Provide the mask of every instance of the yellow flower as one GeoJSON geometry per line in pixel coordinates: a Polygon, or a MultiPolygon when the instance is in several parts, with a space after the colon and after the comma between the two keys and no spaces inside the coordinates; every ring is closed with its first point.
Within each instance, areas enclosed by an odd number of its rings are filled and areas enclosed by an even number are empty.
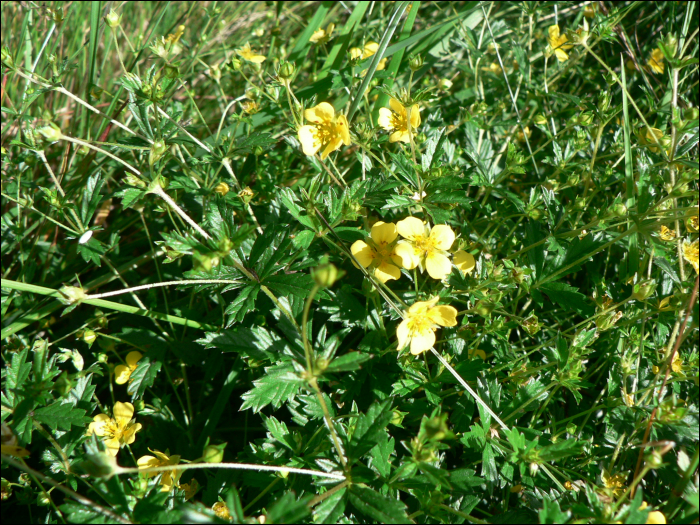
{"type": "Polygon", "coordinates": [[[686,224],[688,231],[694,233],[694,232],[698,232],[699,228],[699,218],[697,214],[695,217],[690,217],[692,218],[687,219],[686,224]]]}
{"type": "Polygon", "coordinates": [[[647,64],[653,73],[662,74],[664,71],[664,54],[659,48],[655,48],[652,52],[647,64]]]}
{"type": "Polygon", "coordinates": [[[113,417],[111,418],[105,414],[99,414],[94,417],[88,428],[87,435],[94,434],[102,438],[109,452],[114,456],[116,456],[121,446],[132,444],[135,440],[135,433],[143,427],[140,423],[135,423],[132,419],[134,412],[134,406],[130,403],[116,402],[113,408],[113,417]]]}
{"type": "MultiPolygon", "coordinates": [[[[368,41],[365,45],[363,49],[355,47],[350,49],[349,53],[352,60],[364,59],[368,58],[372,56],[377,52],[379,48],[379,44],[373,41],[368,41]]],[[[386,66],[387,58],[383,58],[379,63],[376,70],[379,71],[384,70],[386,66]]],[[[367,73],[363,70],[363,76],[367,73]]]]}
{"type": "Polygon", "coordinates": [[[487,67],[482,67],[481,70],[483,71],[490,72],[499,77],[502,73],[502,69],[498,63],[494,62],[493,62],[487,67]]]}
{"type": "MultiPolygon", "coordinates": [[[[145,455],[137,460],[138,468],[143,469],[176,465],[180,462],[180,455],[169,456],[165,453],[156,450],[148,449],[156,456],[145,455]]],[[[160,483],[162,492],[170,492],[174,486],[177,487],[182,471],[178,470],[172,470],[172,471],[150,472],[143,473],[148,478],[161,475],[160,483]]]]}
{"type": "Polygon", "coordinates": [[[440,297],[434,297],[428,301],[416,302],[405,312],[405,319],[398,325],[397,332],[398,346],[400,350],[410,344],[410,350],[413,355],[417,355],[430,349],[436,342],[435,330],[441,326],[449,327],[457,325],[456,317],[458,312],[454,307],[443,305],[435,306],[440,297]]]}
{"type": "Polygon", "coordinates": [[[486,359],[486,355],[484,351],[480,349],[476,348],[477,349],[469,349],[468,353],[468,357],[472,359],[476,357],[478,357],[485,361],[486,359]]]}
{"type": "Polygon", "coordinates": [[[557,58],[561,62],[565,62],[569,57],[566,51],[572,48],[573,44],[565,44],[568,40],[567,35],[560,35],[560,30],[559,26],[555,24],[548,28],[548,36],[547,40],[557,58]]]}
{"type": "Polygon", "coordinates": [[[196,494],[200,487],[198,481],[194,478],[188,483],[184,483],[179,486],[184,491],[184,495],[185,501],[189,500],[196,494]]]}
{"type": "Polygon", "coordinates": [[[169,51],[174,55],[179,54],[183,48],[179,41],[184,33],[186,27],[185,25],[181,25],[176,28],[176,32],[167,36],[163,41],[164,43],[169,45],[169,51]]]}
{"type": "Polygon", "coordinates": [[[664,241],[670,241],[674,240],[676,236],[676,232],[675,231],[670,229],[666,226],[662,225],[659,233],[659,237],[664,241]]]}
{"type": "Polygon", "coordinates": [[[692,242],[685,240],[682,245],[683,258],[692,265],[696,272],[696,273],[700,273],[699,268],[699,244],[698,240],[692,242]]]}
{"type": "Polygon", "coordinates": [[[253,100],[248,101],[242,101],[241,106],[242,110],[247,114],[253,115],[259,112],[260,108],[258,103],[253,100]]]}
{"type": "Polygon", "coordinates": [[[658,511],[651,511],[647,518],[646,524],[656,525],[661,524],[666,524],[667,522],[665,516],[662,512],[658,511]]]}
{"type": "Polygon", "coordinates": [[[256,54],[256,52],[252,50],[249,43],[247,43],[240,49],[236,50],[236,53],[245,60],[258,64],[262,63],[266,60],[266,56],[256,54]]]}
{"type": "Polygon", "coordinates": [[[421,124],[421,120],[419,112],[419,106],[415,104],[409,108],[410,112],[410,125],[411,129],[410,134],[408,128],[408,111],[398,100],[391,98],[390,103],[391,109],[387,108],[379,108],[378,124],[387,131],[392,131],[389,140],[392,143],[400,141],[406,143],[410,143],[410,138],[421,124]]]}
{"type": "Polygon", "coordinates": [[[26,457],[30,455],[29,451],[19,446],[17,438],[11,428],[3,421],[1,425],[2,432],[1,436],[2,440],[0,445],[2,454],[18,457],[26,457]]]}
{"type": "Polygon", "coordinates": [[[401,259],[395,252],[395,242],[398,236],[395,224],[379,221],[372,226],[370,237],[367,241],[359,240],[354,243],[351,247],[351,252],[364,268],[373,267],[375,277],[383,283],[392,279],[399,279],[401,275],[399,267],[401,264],[401,259]]]}
{"type": "Polygon", "coordinates": [[[325,30],[321,28],[317,29],[312,35],[309,40],[311,42],[315,44],[323,44],[327,43],[330,39],[335,26],[333,23],[330,23],[325,30]]]}
{"type": "Polygon", "coordinates": [[[228,508],[224,502],[218,500],[212,507],[213,511],[218,518],[225,520],[230,520],[231,516],[228,508]]]}
{"type": "Polygon", "coordinates": [[[342,114],[335,116],[335,111],[332,105],[325,101],[312,108],[306,109],[304,113],[305,119],[316,125],[303,125],[298,132],[298,137],[302,145],[304,154],[311,156],[315,155],[321,147],[325,146],[320,158],[325,159],[330,153],[339,149],[342,144],[351,145],[347,118],[342,114]]]}
{"type": "Polygon", "coordinates": [[[676,373],[681,373],[682,371],[683,364],[683,360],[679,353],[677,352],[674,357],[671,364],[672,371],[676,373]]]}
{"type": "Polygon", "coordinates": [[[130,381],[130,377],[137,367],[138,361],[143,357],[141,353],[137,351],[133,351],[126,355],[126,361],[127,365],[119,365],[115,367],[115,382],[118,384],[124,384],[130,381]]]}
{"type": "Polygon", "coordinates": [[[433,279],[443,280],[451,271],[451,265],[447,251],[455,240],[455,234],[448,225],[436,225],[432,228],[416,217],[408,217],[397,223],[397,231],[404,239],[398,242],[394,252],[401,258],[403,267],[409,270],[418,267],[422,271],[426,270],[433,279]]]}
{"type": "Polygon", "coordinates": [[[605,487],[612,490],[614,495],[617,497],[618,495],[622,494],[627,479],[627,475],[623,473],[611,474],[605,469],[602,474],[602,480],[605,487]]]}
{"type": "Polygon", "coordinates": [[[465,276],[468,274],[472,273],[475,267],[475,259],[473,255],[463,250],[459,250],[453,254],[453,262],[459,271],[465,276]]]}

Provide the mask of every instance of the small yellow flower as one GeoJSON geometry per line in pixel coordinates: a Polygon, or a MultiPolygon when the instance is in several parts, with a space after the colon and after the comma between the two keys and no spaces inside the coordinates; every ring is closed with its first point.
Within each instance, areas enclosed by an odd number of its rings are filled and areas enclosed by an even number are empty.
{"type": "Polygon", "coordinates": [[[119,365],[115,367],[115,382],[118,384],[124,384],[130,381],[131,374],[135,371],[139,360],[143,357],[141,353],[137,351],[133,351],[126,355],[126,361],[127,365],[119,365]]]}
{"type": "Polygon", "coordinates": [[[258,103],[253,100],[248,101],[242,101],[241,106],[242,110],[247,114],[253,115],[259,112],[260,108],[258,103]]]}
{"type": "MultiPolygon", "coordinates": [[[[180,455],[169,456],[165,453],[156,450],[148,449],[156,456],[145,455],[138,459],[137,464],[139,469],[145,469],[155,467],[160,467],[176,465],[180,462],[180,455]]],[[[150,472],[143,473],[148,478],[161,475],[160,483],[161,487],[161,492],[168,492],[178,485],[178,481],[182,473],[182,470],[171,470],[173,471],[150,472]]]]}
{"type": "Polygon", "coordinates": [[[391,109],[387,108],[380,108],[379,111],[378,123],[384,130],[392,132],[388,141],[392,143],[400,141],[406,143],[410,143],[410,139],[420,125],[421,121],[418,104],[415,104],[407,109],[397,100],[393,98],[389,100],[391,109]],[[410,111],[410,133],[408,129],[408,111],[410,111]]]}
{"type": "Polygon", "coordinates": [[[215,193],[216,193],[221,196],[225,196],[230,190],[230,189],[229,185],[225,182],[222,181],[217,184],[214,189],[215,193]]]}
{"type": "Polygon", "coordinates": [[[218,518],[225,520],[230,520],[231,516],[228,508],[224,502],[218,501],[212,506],[212,510],[218,518]]]}
{"type": "Polygon", "coordinates": [[[409,270],[417,267],[422,271],[426,270],[433,279],[443,280],[451,271],[451,265],[447,251],[455,240],[455,235],[452,229],[446,225],[436,225],[432,228],[416,217],[408,217],[397,223],[397,231],[404,238],[396,245],[395,252],[401,259],[402,266],[409,270]]]}
{"type": "MultiPolygon", "coordinates": [[[[368,41],[365,45],[363,49],[355,47],[350,49],[349,53],[352,60],[366,59],[372,56],[377,52],[379,48],[379,44],[373,41],[368,41]]],[[[386,66],[387,58],[382,58],[379,62],[376,70],[379,71],[384,70],[386,66]]],[[[366,71],[363,71],[363,77],[366,73],[366,71]]]]}
{"type": "Polygon", "coordinates": [[[472,273],[475,267],[475,259],[473,255],[463,250],[459,250],[453,254],[453,262],[459,271],[465,276],[468,274],[472,273]]]}
{"type": "Polygon", "coordinates": [[[688,240],[684,240],[682,246],[683,258],[692,265],[696,272],[696,273],[700,273],[699,268],[699,244],[698,240],[692,243],[688,240]]]}
{"type": "Polygon", "coordinates": [[[469,349],[468,353],[468,357],[472,359],[478,357],[483,360],[485,361],[486,359],[486,355],[484,351],[480,349],[476,348],[472,348],[474,349],[469,349]]]}
{"type": "Polygon", "coordinates": [[[676,234],[675,230],[672,230],[667,227],[668,226],[662,225],[659,233],[659,237],[664,241],[671,241],[675,240],[676,234]]]}
{"type": "Polygon", "coordinates": [[[560,62],[564,62],[568,60],[569,57],[566,51],[572,48],[573,44],[565,44],[568,40],[567,35],[561,35],[559,26],[555,24],[548,28],[548,36],[547,40],[549,45],[560,62]]]}
{"type": "Polygon", "coordinates": [[[652,373],[654,374],[658,374],[660,370],[660,367],[656,365],[655,364],[652,368],[652,373]]]}
{"type": "Polygon", "coordinates": [[[4,422],[2,422],[1,427],[2,431],[1,438],[2,438],[1,445],[1,450],[2,454],[17,457],[26,457],[30,455],[29,451],[18,445],[18,441],[12,429],[4,422]]]}
{"type": "Polygon", "coordinates": [[[664,132],[657,128],[645,128],[644,131],[639,134],[640,141],[643,145],[647,145],[650,151],[656,153],[660,152],[659,145],[666,149],[668,155],[670,152],[670,137],[665,136],[664,132]]]}
{"type": "Polygon", "coordinates": [[[683,360],[679,353],[677,352],[674,357],[671,364],[672,371],[676,373],[680,373],[682,372],[683,364],[683,360]]]}
{"type": "Polygon", "coordinates": [[[398,236],[395,223],[386,223],[379,221],[372,226],[370,237],[367,241],[359,240],[354,243],[351,247],[351,251],[360,264],[365,268],[372,267],[376,278],[383,283],[392,279],[399,279],[401,275],[400,269],[401,259],[395,252],[395,242],[398,236]]]}
{"type": "Polygon", "coordinates": [[[499,64],[495,62],[493,62],[487,67],[482,67],[481,70],[484,71],[492,73],[497,76],[501,75],[503,71],[499,64]]]}
{"type": "Polygon", "coordinates": [[[692,217],[686,220],[686,226],[689,232],[693,233],[698,232],[699,228],[699,218],[697,214],[695,217],[692,217]]]}
{"type": "Polygon", "coordinates": [[[189,500],[196,494],[200,487],[198,481],[194,478],[188,483],[184,483],[179,486],[184,491],[184,495],[185,501],[189,500]]]}
{"type": "Polygon", "coordinates": [[[113,417],[103,414],[99,414],[94,417],[88,428],[87,435],[94,434],[102,438],[110,454],[116,456],[121,446],[132,444],[135,440],[135,433],[141,429],[142,425],[132,420],[134,412],[134,406],[130,403],[116,402],[113,408],[113,417]]]}
{"type": "Polygon", "coordinates": [[[602,480],[604,485],[606,489],[611,489],[616,497],[620,495],[624,491],[624,487],[627,479],[627,475],[623,473],[611,474],[605,469],[602,474],[602,480]]]}
{"type": "Polygon", "coordinates": [[[443,305],[435,306],[440,297],[434,297],[428,301],[416,302],[405,312],[405,319],[398,325],[397,332],[398,346],[400,350],[410,344],[410,350],[413,355],[417,355],[430,349],[435,343],[436,339],[435,332],[440,326],[447,327],[456,326],[457,310],[451,306],[443,305]]]}
{"type": "Polygon", "coordinates": [[[660,48],[655,48],[652,52],[647,64],[653,73],[662,74],[664,71],[664,55],[660,48]]]}
{"type": "Polygon", "coordinates": [[[646,524],[651,525],[662,525],[667,523],[665,516],[662,512],[658,511],[651,511],[647,518],[646,524]]]}
{"type": "Polygon", "coordinates": [[[317,29],[312,35],[309,40],[311,42],[315,44],[324,44],[328,42],[331,38],[335,25],[332,23],[330,23],[325,30],[321,28],[317,29]]]}
{"type": "Polygon", "coordinates": [[[258,64],[262,63],[266,60],[265,56],[257,54],[254,50],[252,50],[249,43],[247,43],[240,49],[236,50],[237,55],[238,55],[245,60],[258,64]]]}
{"type": "Polygon", "coordinates": [[[345,115],[341,114],[335,116],[335,111],[332,105],[325,101],[312,108],[306,109],[304,113],[305,119],[313,123],[315,125],[306,125],[301,127],[298,132],[298,137],[305,155],[314,156],[324,145],[325,147],[320,158],[325,159],[330,153],[339,149],[342,144],[349,145],[351,144],[347,119],[345,115]]]}

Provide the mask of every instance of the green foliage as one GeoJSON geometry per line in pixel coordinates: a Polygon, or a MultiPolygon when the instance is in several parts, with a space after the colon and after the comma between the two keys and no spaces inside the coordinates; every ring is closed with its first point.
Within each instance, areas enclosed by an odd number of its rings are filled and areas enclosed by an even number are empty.
{"type": "Polygon", "coordinates": [[[5,2],[2,7],[2,346],[3,522],[150,523],[601,523],[696,522],[698,518],[698,82],[697,14],[693,3],[478,3],[474,2],[124,3],[5,2]],[[408,234],[408,216],[425,221],[432,229],[408,234]],[[420,124],[406,113],[417,104],[420,124]]]}

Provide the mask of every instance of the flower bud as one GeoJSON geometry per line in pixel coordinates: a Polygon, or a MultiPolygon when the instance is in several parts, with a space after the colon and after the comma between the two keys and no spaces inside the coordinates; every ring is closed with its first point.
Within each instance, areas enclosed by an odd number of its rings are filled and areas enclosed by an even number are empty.
{"type": "Polygon", "coordinates": [[[671,57],[675,57],[677,53],[678,43],[678,39],[673,33],[669,33],[664,40],[664,45],[667,51],[671,57]]]}
{"type": "Polygon", "coordinates": [[[526,330],[529,335],[535,335],[540,329],[541,325],[539,322],[538,317],[534,315],[530,315],[529,317],[521,322],[521,326],[526,330]]]}
{"type": "Polygon", "coordinates": [[[611,211],[612,214],[617,217],[622,217],[626,215],[628,210],[626,206],[625,205],[621,203],[617,203],[612,206],[611,211]]]}
{"type": "Polygon", "coordinates": [[[632,296],[635,300],[642,301],[650,297],[654,292],[656,287],[656,283],[652,280],[644,280],[634,285],[632,296]]]}
{"type": "Polygon", "coordinates": [[[609,329],[613,327],[619,319],[623,316],[622,312],[612,311],[598,317],[597,317],[595,322],[597,327],[601,332],[609,329]]]}
{"type": "Polygon", "coordinates": [[[152,145],[150,149],[149,158],[149,165],[152,166],[164,155],[167,150],[167,146],[162,139],[157,139],[152,145]]]}
{"type": "Polygon", "coordinates": [[[143,411],[145,407],[145,402],[141,399],[138,400],[134,402],[134,409],[136,413],[143,411]]]}
{"type": "Polygon", "coordinates": [[[537,125],[546,126],[547,122],[547,121],[546,117],[542,114],[536,114],[534,118],[534,123],[537,125]]]}
{"type": "Polygon", "coordinates": [[[7,67],[11,69],[14,68],[14,61],[8,47],[6,46],[2,46],[1,55],[1,59],[3,64],[7,67]]]}
{"type": "Polygon", "coordinates": [[[221,71],[219,66],[217,65],[213,65],[209,67],[209,71],[208,73],[209,75],[217,84],[220,83],[221,77],[221,71]]]}
{"type": "Polygon", "coordinates": [[[37,130],[49,143],[58,142],[62,137],[62,133],[59,127],[56,124],[52,123],[51,124],[43,127],[37,130]]]}
{"type": "Polygon", "coordinates": [[[448,91],[452,88],[453,84],[449,79],[441,79],[438,83],[438,88],[442,91],[448,91]]]}
{"type": "Polygon", "coordinates": [[[127,185],[135,187],[140,189],[144,189],[148,186],[146,183],[133,173],[127,172],[124,181],[127,185]]]}
{"type": "Polygon", "coordinates": [[[170,64],[166,64],[163,69],[165,78],[172,79],[176,79],[180,78],[180,71],[178,66],[170,64]]]}
{"type": "Polygon", "coordinates": [[[202,460],[207,463],[222,463],[224,455],[224,450],[227,444],[227,443],[217,445],[211,445],[206,446],[203,452],[202,456],[202,460]]]}
{"type": "Polygon", "coordinates": [[[412,56],[409,60],[409,68],[414,72],[418,70],[423,66],[424,62],[424,61],[421,55],[414,55],[416,56],[412,56]]]}
{"type": "Polygon", "coordinates": [[[336,266],[331,263],[319,266],[312,274],[315,281],[318,286],[325,288],[333,286],[336,280],[345,274],[344,270],[339,270],[336,266]]]}
{"type": "Polygon", "coordinates": [[[222,181],[218,183],[214,189],[215,193],[223,197],[224,196],[230,191],[230,188],[228,184],[222,181]]]}
{"type": "Polygon", "coordinates": [[[658,450],[654,450],[646,456],[645,459],[645,463],[652,469],[657,469],[663,466],[663,460],[662,456],[658,450]]]}
{"type": "Polygon", "coordinates": [[[60,297],[58,298],[63,304],[70,305],[81,302],[88,297],[83,289],[79,287],[69,286],[63,286],[59,291],[60,297]]]}
{"type": "Polygon", "coordinates": [[[599,94],[597,107],[598,111],[602,113],[606,112],[609,108],[611,100],[610,91],[604,90],[599,94]]]}
{"type": "Polygon", "coordinates": [[[84,333],[82,338],[85,343],[90,347],[94,342],[97,338],[97,337],[96,333],[92,330],[91,329],[87,329],[84,333]]]}
{"type": "Polygon", "coordinates": [[[115,28],[121,25],[121,17],[118,13],[111,9],[110,11],[104,18],[105,23],[111,28],[115,28]]]}
{"type": "Polygon", "coordinates": [[[277,73],[279,77],[285,80],[290,80],[294,76],[295,72],[295,66],[291,62],[283,61],[280,65],[277,73]]]}
{"type": "Polygon", "coordinates": [[[495,304],[491,303],[490,301],[484,300],[479,300],[474,307],[474,311],[479,315],[483,317],[488,317],[495,308],[495,304]]]}

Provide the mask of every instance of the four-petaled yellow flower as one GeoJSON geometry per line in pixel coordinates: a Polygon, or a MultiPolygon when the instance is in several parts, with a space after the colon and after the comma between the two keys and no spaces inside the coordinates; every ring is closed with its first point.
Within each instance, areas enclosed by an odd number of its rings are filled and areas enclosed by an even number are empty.
{"type": "Polygon", "coordinates": [[[662,225],[659,233],[659,237],[664,241],[671,241],[675,239],[676,235],[676,234],[675,230],[669,229],[666,225],[662,225]]]}
{"type": "MultiPolygon", "coordinates": [[[[365,45],[363,49],[356,47],[351,48],[349,51],[350,56],[352,60],[357,60],[361,59],[363,60],[372,56],[377,52],[379,48],[379,43],[372,41],[368,41],[365,45]]],[[[388,59],[385,57],[380,60],[376,70],[379,71],[384,70],[388,59]]],[[[367,72],[363,72],[363,77],[365,73],[367,72]]]]}
{"type": "Polygon", "coordinates": [[[548,28],[548,36],[547,41],[557,58],[561,62],[565,62],[569,57],[566,51],[572,48],[573,44],[565,44],[568,40],[567,35],[561,35],[559,26],[555,24],[548,28]]]}
{"type": "Polygon", "coordinates": [[[140,423],[135,423],[132,419],[134,412],[134,406],[130,403],[116,402],[113,408],[113,417],[103,414],[99,414],[94,417],[88,428],[87,435],[95,434],[103,439],[109,453],[116,456],[121,446],[132,444],[135,440],[135,433],[143,427],[140,423]]]}
{"type": "Polygon", "coordinates": [[[262,63],[266,60],[265,56],[257,54],[254,50],[252,50],[249,43],[247,43],[240,49],[236,50],[236,53],[245,60],[258,64],[262,63]]]}
{"type": "Polygon", "coordinates": [[[475,259],[473,255],[463,250],[459,250],[453,254],[453,262],[459,271],[465,276],[473,271],[475,267],[475,259]]]}
{"type": "Polygon", "coordinates": [[[306,125],[301,127],[298,132],[298,137],[301,143],[304,154],[311,156],[315,155],[323,146],[325,146],[320,158],[325,159],[330,153],[339,149],[342,144],[351,145],[348,122],[346,116],[342,114],[335,116],[335,111],[332,105],[325,101],[312,108],[306,109],[304,113],[305,119],[313,123],[315,125],[306,125]]]}
{"type": "Polygon", "coordinates": [[[416,104],[406,109],[398,100],[391,98],[390,103],[391,109],[387,108],[379,108],[378,124],[387,131],[392,132],[389,139],[391,143],[400,141],[408,144],[412,135],[414,135],[421,122],[418,105],[416,104]],[[409,121],[408,116],[410,110],[410,132],[408,128],[409,121]]]}
{"type": "Polygon", "coordinates": [[[138,362],[143,356],[139,351],[133,351],[126,355],[126,365],[119,365],[115,367],[115,382],[118,384],[123,384],[130,382],[131,374],[136,370],[138,362]]]}
{"type": "Polygon", "coordinates": [[[212,510],[218,518],[225,520],[230,520],[231,518],[230,512],[226,504],[222,501],[218,501],[212,506],[212,510]]]}
{"type": "MultiPolygon", "coordinates": [[[[138,468],[143,469],[154,467],[164,467],[178,464],[181,456],[177,455],[170,456],[166,453],[155,450],[149,449],[156,456],[145,455],[137,460],[138,468]]],[[[161,475],[160,483],[162,492],[170,492],[174,486],[179,486],[178,481],[182,473],[181,469],[169,471],[151,472],[147,472],[143,474],[148,478],[161,475]]]]}
{"type": "Polygon", "coordinates": [[[653,73],[662,74],[664,71],[664,55],[660,48],[655,48],[652,52],[647,64],[653,73]]]}
{"type": "Polygon", "coordinates": [[[312,35],[309,40],[311,42],[315,44],[324,44],[328,42],[331,38],[332,33],[335,27],[334,23],[330,23],[325,30],[321,28],[317,29],[312,35]]]}
{"type": "Polygon", "coordinates": [[[351,247],[351,252],[363,267],[372,269],[376,278],[383,283],[392,279],[399,279],[401,275],[400,268],[402,259],[395,253],[397,234],[396,224],[379,221],[372,226],[370,237],[367,241],[357,240],[351,247]]]}
{"type": "Polygon", "coordinates": [[[692,243],[687,240],[683,242],[682,247],[683,258],[692,265],[696,272],[696,273],[700,273],[699,266],[699,244],[698,240],[692,243]]]}
{"type": "Polygon", "coordinates": [[[605,487],[612,490],[613,494],[617,497],[624,491],[624,487],[626,483],[627,479],[627,475],[623,473],[611,474],[605,469],[602,474],[602,480],[605,487]]]}
{"type": "Polygon", "coordinates": [[[457,311],[454,307],[445,305],[435,305],[440,297],[434,297],[429,300],[414,303],[405,313],[405,318],[399,325],[397,329],[398,348],[401,349],[410,344],[410,350],[413,355],[417,355],[430,349],[435,343],[436,339],[435,332],[440,326],[447,327],[456,326],[457,311]]]}
{"type": "Polygon", "coordinates": [[[417,267],[422,271],[426,270],[433,279],[443,280],[451,271],[452,266],[448,257],[448,251],[455,239],[455,235],[452,229],[446,225],[436,225],[432,228],[416,217],[408,217],[397,223],[397,231],[404,238],[396,245],[395,252],[401,259],[403,267],[410,270],[417,267]]]}

